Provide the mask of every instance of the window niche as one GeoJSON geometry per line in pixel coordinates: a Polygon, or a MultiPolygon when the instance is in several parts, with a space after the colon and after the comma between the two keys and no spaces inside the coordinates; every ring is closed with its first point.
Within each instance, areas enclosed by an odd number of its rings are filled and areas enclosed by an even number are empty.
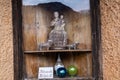
{"type": "MultiPolygon", "coordinates": [[[[14,78],[15,80],[19,80],[24,79],[33,80],[38,78],[38,68],[41,67],[50,67],[50,66],[54,67],[55,63],[56,63],[58,54],[60,54],[61,60],[65,67],[66,68],[71,65],[72,65],[76,66],[78,70],[77,75],[72,78],[68,75],[64,78],[60,78],[54,74],[54,76],[52,80],[59,79],[63,80],[67,79],[78,80],[97,80],[102,79],[101,60],[100,61],[101,56],[100,49],[101,40],[100,35],[100,18],[99,1],[93,0],[88,0],[84,1],[80,0],[69,2],[65,0],[66,2],[61,1],[57,2],[49,2],[49,0],[40,1],[36,2],[34,1],[30,3],[29,0],[12,0],[13,10],[13,16],[14,46],[14,70],[15,74],[14,78]],[[40,44],[44,43],[44,44],[48,42],[49,38],[51,41],[50,34],[55,26],[51,27],[50,27],[52,20],[55,18],[54,13],[58,11],[59,19],[62,14],[65,23],[64,30],[67,34],[66,44],[63,46],[62,40],[57,46],[50,46],[48,50],[46,46],[45,47],[45,48],[40,49],[40,44]],[[72,44],[77,43],[75,42],[79,43],[75,49],[70,47],[72,44]],[[58,46],[62,44],[62,47],[58,46]]],[[[58,43],[61,38],[62,37],[58,38],[54,38],[54,45],[58,43]],[[58,39],[58,41],[55,40],[58,39]]],[[[55,35],[57,34],[59,33],[55,33],[55,35]]],[[[63,41],[64,43],[64,39],[63,37],[63,41]]],[[[63,28],[59,28],[62,29],[63,31],[63,28]]]]}

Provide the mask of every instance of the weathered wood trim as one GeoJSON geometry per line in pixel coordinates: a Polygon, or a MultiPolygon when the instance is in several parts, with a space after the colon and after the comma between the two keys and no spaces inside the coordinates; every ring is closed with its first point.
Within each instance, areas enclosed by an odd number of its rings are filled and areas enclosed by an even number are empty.
{"type": "Polygon", "coordinates": [[[91,21],[92,31],[92,51],[93,51],[92,53],[93,57],[92,55],[93,59],[92,57],[93,67],[93,71],[92,69],[93,73],[93,78],[94,76],[95,80],[103,80],[102,69],[102,63],[101,56],[102,58],[101,49],[101,21],[100,17],[101,19],[100,12],[100,0],[91,0],[90,4],[91,2],[91,7],[90,5],[91,9],[91,17],[92,21],[91,19],[92,23],[91,21]]]}
{"type": "Polygon", "coordinates": [[[23,57],[22,42],[22,14],[21,9],[22,3],[21,5],[22,1],[20,0],[12,0],[12,16],[13,20],[12,18],[13,22],[13,38],[14,52],[14,80],[22,80],[23,74],[23,57]]]}
{"type": "MultiPolygon", "coordinates": [[[[23,76],[24,78],[23,73],[23,57],[22,42],[22,0],[12,0],[12,6],[13,22],[13,35],[14,51],[14,80],[22,80],[23,76]]],[[[92,23],[91,21],[92,25],[91,23],[92,29],[92,42],[93,46],[92,44],[93,64],[93,76],[95,79],[96,80],[103,80],[102,69],[101,56],[102,58],[101,49],[101,29],[100,24],[101,26],[100,17],[100,0],[90,0],[91,6],[90,5],[91,9],[91,15],[92,23]]]]}

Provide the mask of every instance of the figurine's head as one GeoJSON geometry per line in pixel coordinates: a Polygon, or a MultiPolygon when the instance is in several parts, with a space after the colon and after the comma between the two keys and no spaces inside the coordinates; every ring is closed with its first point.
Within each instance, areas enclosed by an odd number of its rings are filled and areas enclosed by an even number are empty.
{"type": "Polygon", "coordinates": [[[56,10],[54,13],[54,17],[57,18],[59,17],[59,14],[56,10]]]}
{"type": "Polygon", "coordinates": [[[65,17],[62,15],[61,14],[60,19],[63,19],[65,17]]]}
{"type": "Polygon", "coordinates": [[[73,43],[78,46],[80,43],[78,42],[73,43]]]}

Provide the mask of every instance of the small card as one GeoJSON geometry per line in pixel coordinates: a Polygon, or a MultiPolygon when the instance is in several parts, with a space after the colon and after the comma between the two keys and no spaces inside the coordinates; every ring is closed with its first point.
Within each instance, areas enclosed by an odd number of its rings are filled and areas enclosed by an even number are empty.
{"type": "Polygon", "coordinates": [[[53,78],[53,67],[39,67],[38,78],[39,79],[49,79],[53,78]]]}

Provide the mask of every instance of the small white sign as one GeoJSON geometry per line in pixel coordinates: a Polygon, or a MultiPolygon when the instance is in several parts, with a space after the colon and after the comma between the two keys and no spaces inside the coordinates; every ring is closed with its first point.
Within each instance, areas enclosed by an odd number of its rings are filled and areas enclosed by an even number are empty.
{"type": "Polygon", "coordinates": [[[49,79],[53,78],[53,67],[39,67],[38,78],[39,79],[49,79]]]}

